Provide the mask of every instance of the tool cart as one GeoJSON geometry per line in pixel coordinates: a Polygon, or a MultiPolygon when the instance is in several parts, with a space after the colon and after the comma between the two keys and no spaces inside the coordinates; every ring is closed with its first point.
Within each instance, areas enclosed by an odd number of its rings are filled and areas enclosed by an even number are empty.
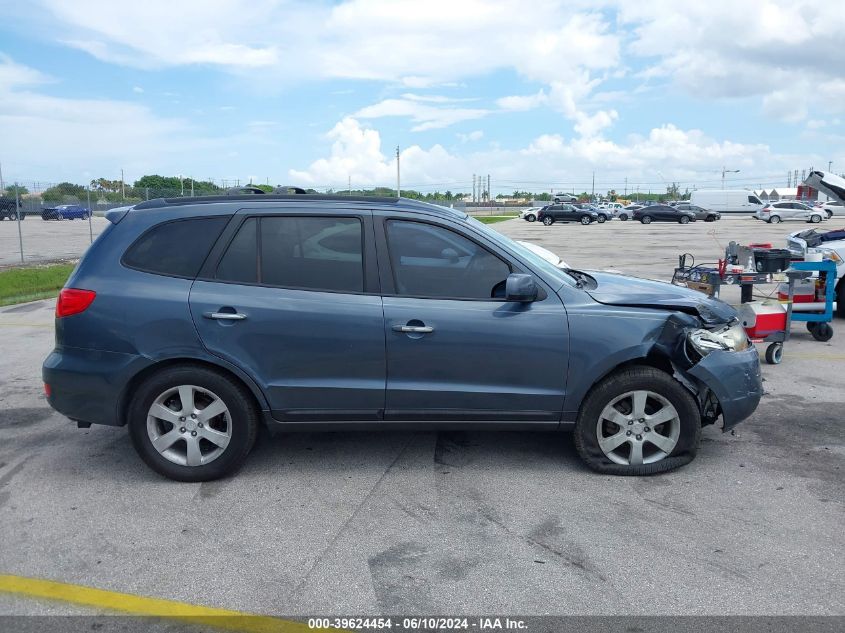
{"type": "Polygon", "coordinates": [[[783,354],[783,345],[789,338],[792,321],[806,322],[807,329],[817,341],[828,341],[833,335],[832,321],[836,278],[836,264],[831,261],[790,261],[789,252],[781,249],[747,247],[731,242],[726,251],[725,259],[719,260],[718,265],[695,265],[694,260],[689,264],[690,254],[679,256],[679,264],[674,273],[672,282],[695,289],[717,298],[723,286],[736,286],[740,288],[741,303],[737,308],[750,339],[756,343],[768,343],[764,357],[769,364],[780,364],[783,354]],[[753,292],[756,285],[779,283],[777,301],[754,302],[753,292]]]}

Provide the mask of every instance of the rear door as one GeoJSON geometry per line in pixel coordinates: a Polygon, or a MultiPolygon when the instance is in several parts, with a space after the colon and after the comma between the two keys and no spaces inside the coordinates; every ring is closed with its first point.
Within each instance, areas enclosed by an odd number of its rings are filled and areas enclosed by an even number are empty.
{"type": "Polygon", "coordinates": [[[385,368],[383,317],[375,255],[372,240],[372,214],[368,211],[281,211],[267,212],[240,211],[210,256],[190,293],[190,307],[194,322],[208,351],[248,372],[265,393],[275,418],[284,421],[368,421],[381,419],[384,406],[385,368]]]}
{"type": "Polygon", "coordinates": [[[543,291],[541,299],[532,303],[504,302],[504,283],[510,272],[527,272],[494,245],[446,220],[376,213],[375,226],[383,291],[387,361],[387,390],[385,420],[440,422],[532,422],[556,425],[559,421],[565,394],[569,349],[568,321],[560,298],[538,278],[543,291]]]}

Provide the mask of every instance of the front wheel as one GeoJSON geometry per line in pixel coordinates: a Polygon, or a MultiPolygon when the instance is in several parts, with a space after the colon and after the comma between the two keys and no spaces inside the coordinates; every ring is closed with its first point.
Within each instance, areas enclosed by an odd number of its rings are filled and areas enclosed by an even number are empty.
{"type": "Polygon", "coordinates": [[[620,221],[627,221],[628,219],[628,215],[623,213],[624,214],[620,214],[619,217],[620,221]]]}
{"type": "Polygon", "coordinates": [[[649,216],[643,216],[641,219],[641,223],[644,224],[649,224],[652,222],[652,218],[649,216]]]}
{"type": "Polygon", "coordinates": [[[171,479],[190,482],[209,481],[230,474],[242,465],[255,441],[258,425],[258,415],[252,403],[252,396],[244,387],[216,371],[196,366],[178,366],[163,370],[144,382],[134,394],[128,410],[128,421],[130,436],[137,452],[147,465],[160,474],[171,479]]]}
{"type": "Polygon", "coordinates": [[[584,216],[581,216],[580,221],[582,225],[589,225],[592,221],[591,217],[586,215],[582,215],[584,216]]]}
{"type": "Polygon", "coordinates": [[[597,222],[600,223],[604,223],[608,220],[607,219],[605,216],[601,215],[599,215],[597,219],[597,222]]]}
{"type": "Polygon", "coordinates": [[[822,220],[821,216],[817,214],[813,214],[809,220],[813,223],[820,223],[822,220]]]}
{"type": "Polygon", "coordinates": [[[783,347],[782,343],[772,343],[766,348],[765,357],[767,364],[780,364],[782,360],[783,354],[783,347]]]}
{"type": "Polygon", "coordinates": [[[553,218],[549,216],[545,216],[542,221],[542,223],[546,226],[550,226],[554,223],[554,219],[553,218]]]}
{"type": "Polygon", "coordinates": [[[529,222],[535,222],[536,220],[536,216],[532,214],[528,214],[530,215],[526,216],[526,220],[529,222]]]}
{"type": "Polygon", "coordinates": [[[682,216],[679,221],[680,224],[688,224],[690,221],[689,217],[685,216],[682,216]]]}
{"type": "Polygon", "coordinates": [[[582,404],[574,430],[574,443],[579,454],[589,467],[601,473],[623,475],[647,475],[668,471],[688,463],[695,457],[700,440],[701,430],[700,411],[690,392],[669,374],[651,367],[634,367],[611,375],[595,386],[582,404]]]}

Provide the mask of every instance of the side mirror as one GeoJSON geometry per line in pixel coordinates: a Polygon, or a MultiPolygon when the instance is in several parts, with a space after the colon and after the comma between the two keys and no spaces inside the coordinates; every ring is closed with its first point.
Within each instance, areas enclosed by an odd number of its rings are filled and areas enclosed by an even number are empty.
{"type": "Polygon", "coordinates": [[[539,290],[536,281],[532,275],[526,274],[513,273],[507,276],[505,297],[508,302],[532,302],[536,300],[538,295],[539,290]]]}

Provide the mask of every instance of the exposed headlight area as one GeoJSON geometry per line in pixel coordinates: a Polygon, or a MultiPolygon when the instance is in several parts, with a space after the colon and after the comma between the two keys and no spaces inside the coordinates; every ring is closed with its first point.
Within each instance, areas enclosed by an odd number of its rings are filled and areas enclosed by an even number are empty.
{"type": "Polygon", "coordinates": [[[741,351],[749,348],[750,342],[746,332],[741,323],[737,322],[714,329],[700,329],[692,330],[688,335],[688,343],[699,356],[703,357],[714,351],[741,351]]]}
{"type": "Polygon", "coordinates": [[[816,248],[814,249],[810,249],[810,252],[815,252],[821,254],[824,259],[827,259],[832,261],[839,265],[843,263],[843,259],[835,250],[827,248],[816,248]]]}

